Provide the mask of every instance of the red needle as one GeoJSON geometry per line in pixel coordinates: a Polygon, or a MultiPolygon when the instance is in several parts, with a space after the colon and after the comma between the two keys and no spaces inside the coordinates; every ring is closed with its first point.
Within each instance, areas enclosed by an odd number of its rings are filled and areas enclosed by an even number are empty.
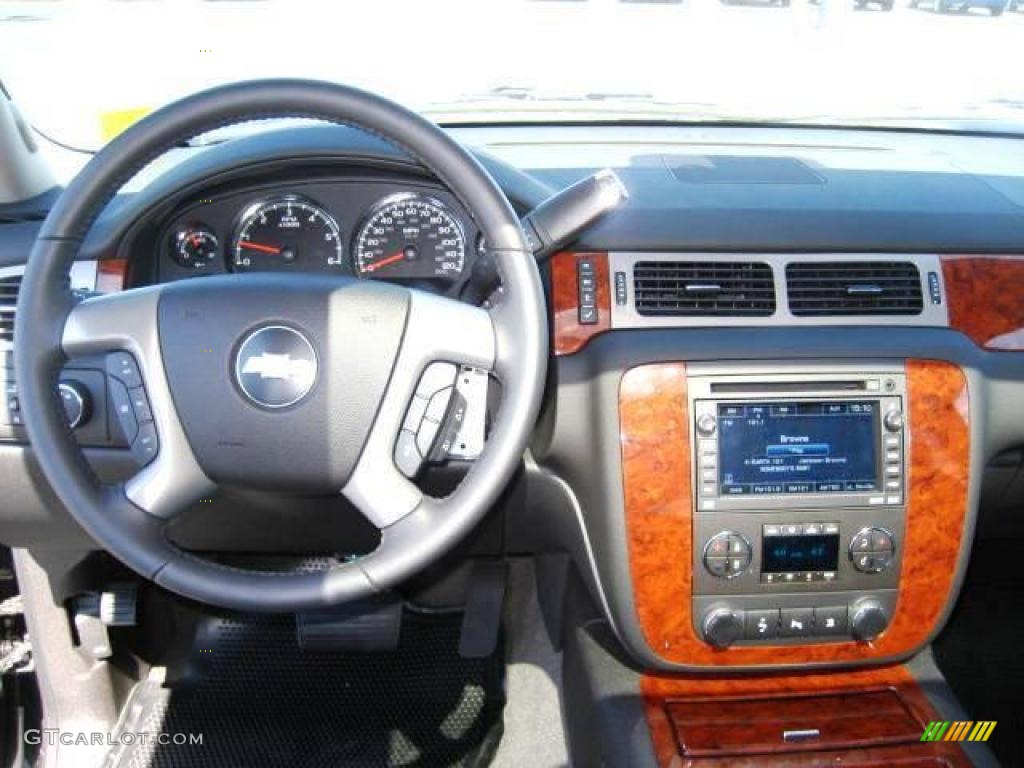
{"type": "Polygon", "coordinates": [[[274,247],[256,243],[250,241],[240,240],[238,246],[243,248],[274,254],[280,254],[282,250],[281,248],[274,247]]]}
{"type": "Polygon", "coordinates": [[[375,271],[385,266],[402,260],[405,256],[404,250],[403,250],[367,266],[365,271],[375,271]]]}

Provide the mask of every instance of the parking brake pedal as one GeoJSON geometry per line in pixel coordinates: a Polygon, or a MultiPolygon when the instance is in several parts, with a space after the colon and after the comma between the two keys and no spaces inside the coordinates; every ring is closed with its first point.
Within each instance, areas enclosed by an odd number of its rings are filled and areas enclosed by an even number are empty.
{"type": "Polygon", "coordinates": [[[463,618],[459,646],[459,654],[464,658],[471,659],[490,657],[496,649],[501,625],[507,568],[505,561],[495,560],[478,560],[473,565],[463,618]]]}
{"type": "Polygon", "coordinates": [[[402,618],[402,602],[392,593],[338,606],[328,611],[298,614],[296,620],[299,647],[307,650],[365,652],[393,651],[398,647],[402,618]]]}

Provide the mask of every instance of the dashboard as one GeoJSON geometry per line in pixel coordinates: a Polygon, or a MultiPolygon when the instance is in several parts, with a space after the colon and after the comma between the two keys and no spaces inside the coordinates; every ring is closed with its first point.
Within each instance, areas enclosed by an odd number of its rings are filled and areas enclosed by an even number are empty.
{"type": "MultiPolygon", "coordinates": [[[[505,547],[521,551],[567,551],[621,644],[645,667],[672,670],[878,663],[904,657],[930,640],[948,615],[965,569],[988,462],[1024,443],[1021,399],[1024,377],[1024,154],[1012,139],[788,129],[598,127],[453,129],[496,179],[520,214],[603,165],[613,167],[630,191],[630,201],[541,268],[548,292],[552,341],[548,392],[519,490],[503,502],[505,547]],[[746,622],[770,616],[774,633],[785,611],[799,611],[805,627],[829,610],[843,631],[749,637],[746,622]],[[880,612],[888,628],[873,646],[858,642],[853,620],[868,599],[876,630],[880,612]],[[867,540],[860,567],[851,548],[859,532],[875,528],[891,537],[867,540]],[[883,420],[897,410],[906,425],[891,429],[883,420]],[[820,469],[822,454],[844,471],[820,469]],[[739,547],[737,559],[714,547],[739,547]]],[[[472,216],[442,186],[398,150],[351,129],[302,127],[253,135],[180,155],[113,202],[87,238],[80,259],[92,265],[93,285],[120,264],[124,288],[255,271],[310,272],[397,283],[462,299],[484,247],[472,216]]],[[[191,534],[200,548],[322,547],[328,530],[359,538],[333,508],[321,508],[306,531],[289,517],[253,526],[250,497],[221,498],[216,519],[199,509],[191,534]]],[[[11,500],[0,517],[0,537],[22,546],[83,540],[67,518],[54,514],[25,474],[22,435],[0,431],[0,479],[11,500]]],[[[102,387],[104,362],[78,361],[70,376],[91,389],[93,421],[80,432],[104,478],[133,469],[102,387]]],[[[0,228],[0,281],[15,276],[27,253],[32,224],[0,228]]]]}

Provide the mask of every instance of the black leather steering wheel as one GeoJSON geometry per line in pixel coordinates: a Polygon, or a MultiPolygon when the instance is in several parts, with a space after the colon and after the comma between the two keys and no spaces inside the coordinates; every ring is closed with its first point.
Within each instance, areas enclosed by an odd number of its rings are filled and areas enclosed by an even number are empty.
{"type": "Polygon", "coordinates": [[[15,366],[24,424],[43,475],[71,514],[99,544],[139,574],[183,596],[234,610],[303,611],[358,598],[394,586],[444,553],[475,525],[496,500],[518,465],[539,411],[547,357],[547,319],[537,267],[506,197],[474,158],[437,126],[392,102],[356,89],[314,81],[274,80],[234,84],[197,94],[152,113],[106,146],[66,188],[44,223],[29,258],[20,292],[15,340],[15,366]],[[476,219],[500,272],[503,285],[492,308],[485,309],[380,282],[339,277],[252,275],[209,277],[78,300],[69,291],[69,270],[94,219],[128,179],[161,154],[191,137],[236,122],[274,117],[304,117],[357,127],[396,144],[442,182],[476,219]],[[318,572],[264,572],[227,567],[180,550],[165,536],[167,522],[221,482],[306,492],[341,493],[381,530],[380,547],[364,557],[318,572]],[[501,382],[502,399],[484,451],[459,487],[445,499],[426,496],[395,466],[396,441],[424,370],[439,361],[490,370],[501,382]],[[107,353],[139,372],[126,372],[126,385],[144,384],[158,447],[152,460],[124,484],[102,486],[90,469],[67,426],[56,386],[61,366],[70,358],[107,353]],[[241,392],[236,375],[245,341],[264,328],[285,328],[279,333],[308,343],[301,400],[258,404],[241,392]]]}

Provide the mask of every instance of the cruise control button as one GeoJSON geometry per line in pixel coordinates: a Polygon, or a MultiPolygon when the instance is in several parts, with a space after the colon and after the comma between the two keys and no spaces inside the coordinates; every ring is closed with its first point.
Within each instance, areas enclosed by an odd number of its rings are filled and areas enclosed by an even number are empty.
{"type": "Polygon", "coordinates": [[[445,388],[453,385],[457,372],[456,365],[449,363],[436,362],[431,364],[424,370],[416,391],[417,395],[428,399],[435,393],[445,388]]]}
{"type": "Polygon", "coordinates": [[[152,422],[144,423],[139,429],[137,436],[132,444],[131,448],[133,455],[138,462],[144,465],[147,464],[156,457],[158,450],[158,443],[156,430],[152,422]]]}
{"type": "Polygon", "coordinates": [[[431,397],[425,413],[425,418],[438,424],[442,422],[451,399],[454,388],[449,386],[437,392],[431,397]]]}
{"type": "Polygon", "coordinates": [[[408,430],[402,430],[396,442],[394,457],[396,466],[406,477],[413,478],[418,472],[423,460],[417,448],[415,433],[408,430]]]}
{"type": "Polygon", "coordinates": [[[780,613],[778,609],[771,609],[767,610],[747,610],[745,618],[745,638],[754,640],[772,638],[777,635],[779,626],[780,613]]]}
{"type": "Polygon", "coordinates": [[[813,608],[793,608],[791,609],[781,609],[780,637],[799,637],[809,635],[813,632],[813,608]]]}
{"type": "Polygon", "coordinates": [[[838,635],[846,633],[848,612],[846,605],[840,606],[819,607],[814,609],[814,633],[818,635],[838,635]]]}
{"type": "Polygon", "coordinates": [[[407,411],[405,419],[403,423],[403,429],[415,432],[418,428],[426,411],[428,403],[430,402],[429,398],[415,395],[412,400],[407,411]]]}
{"type": "Polygon", "coordinates": [[[106,359],[106,369],[109,375],[119,380],[128,388],[134,388],[142,386],[142,379],[136,361],[130,353],[124,352],[116,352],[108,355],[106,359]]]}
{"type": "Polygon", "coordinates": [[[420,454],[424,457],[428,456],[435,439],[440,428],[440,423],[425,418],[422,422],[416,434],[416,446],[420,454]]]}

